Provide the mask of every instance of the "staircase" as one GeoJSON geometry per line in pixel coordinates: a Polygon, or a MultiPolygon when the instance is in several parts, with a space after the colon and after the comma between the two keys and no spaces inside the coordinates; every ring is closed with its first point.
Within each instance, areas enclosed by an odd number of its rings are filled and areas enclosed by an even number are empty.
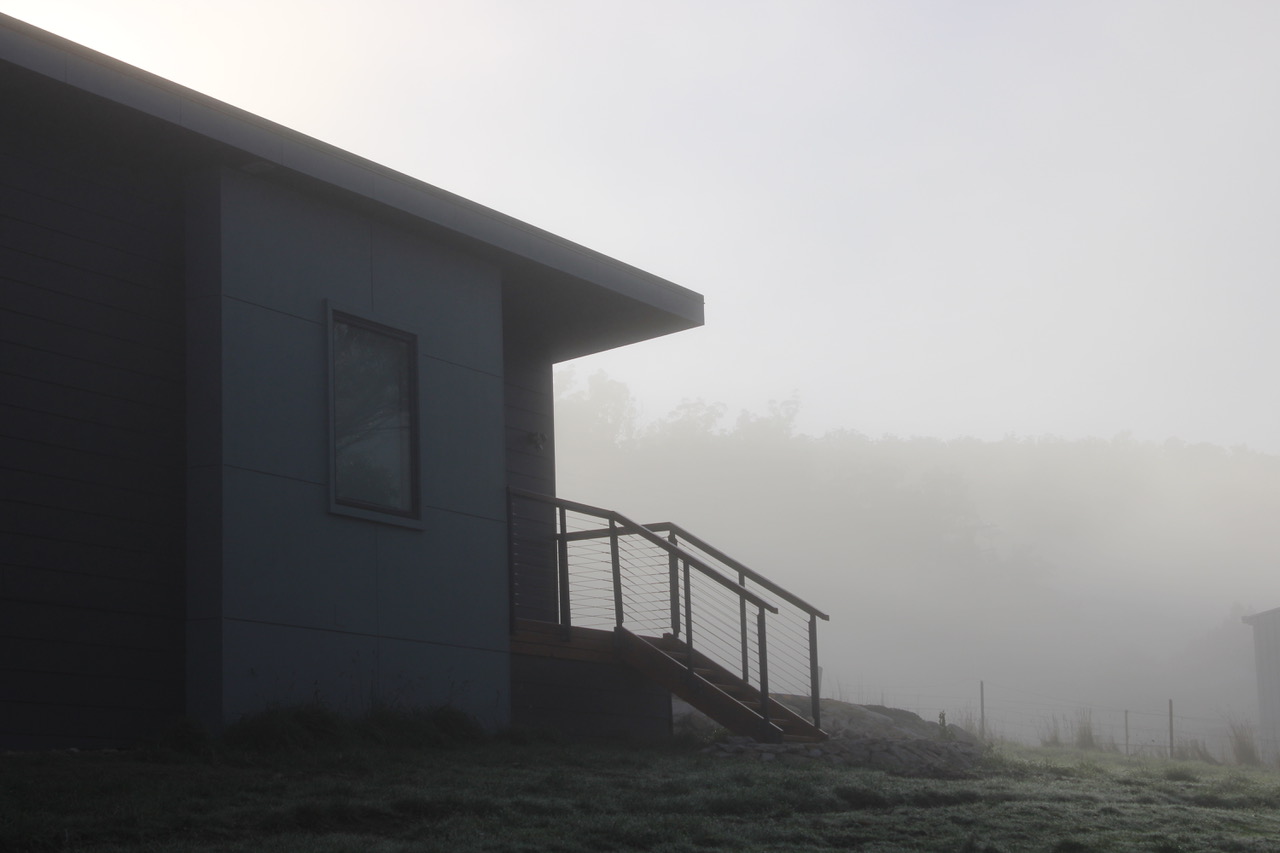
{"type": "Polygon", "coordinates": [[[512,652],[580,660],[609,660],[622,663],[709,716],[734,733],[766,742],[815,742],[825,739],[819,711],[816,622],[828,615],[672,523],[640,525],[612,511],[511,488],[509,497],[512,652]],[[779,701],[770,690],[770,681],[790,698],[805,696],[810,713],[806,717],[779,701]]]}
{"type": "Polygon", "coordinates": [[[808,720],[772,698],[762,702],[761,691],[703,655],[690,651],[684,643],[669,635],[657,639],[640,637],[624,629],[618,629],[618,658],[736,734],[750,736],[761,742],[818,742],[826,739],[826,733],[808,720]]]}

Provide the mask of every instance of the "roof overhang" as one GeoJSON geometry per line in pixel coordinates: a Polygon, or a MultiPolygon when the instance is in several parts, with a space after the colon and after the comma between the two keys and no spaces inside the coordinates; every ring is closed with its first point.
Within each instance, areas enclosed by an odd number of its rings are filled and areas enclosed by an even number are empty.
{"type": "Polygon", "coordinates": [[[466,199],[111,58],[0,13],[0,61],[28,71],[152,121],[145,124],[169,126],[204,156],[216,156],[226,165],[253,170],[328,193],[489,257],[502,268],[504,283],[504,320],[509,344],[556,362],[702,325],[704,300],[700,294],[466,199]]]}

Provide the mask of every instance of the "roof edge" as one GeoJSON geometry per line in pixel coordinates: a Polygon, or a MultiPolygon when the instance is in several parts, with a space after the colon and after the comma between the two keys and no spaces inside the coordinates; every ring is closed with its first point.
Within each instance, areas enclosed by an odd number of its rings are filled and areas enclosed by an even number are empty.
{"type": "Polygon", "coordinates": [[[0,59],[237,149],[251,158],[295,172],[356,194],[467,238],[477,240],[530,262],[579,278],[674,314],[697,326],[703,323],[703,296],[692,290],[463,197],[144,70],[0,12],[0,59]]]}

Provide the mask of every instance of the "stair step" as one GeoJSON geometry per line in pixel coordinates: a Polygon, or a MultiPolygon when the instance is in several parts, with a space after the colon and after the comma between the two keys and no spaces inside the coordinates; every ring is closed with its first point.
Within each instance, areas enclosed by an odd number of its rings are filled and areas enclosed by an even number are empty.
{"type": "Polygon", "coordinates": [[[756,692],[752,687],[738,683],[712,681],[720,690],[736,697],[745,696],[754,696],[756,692]]]}

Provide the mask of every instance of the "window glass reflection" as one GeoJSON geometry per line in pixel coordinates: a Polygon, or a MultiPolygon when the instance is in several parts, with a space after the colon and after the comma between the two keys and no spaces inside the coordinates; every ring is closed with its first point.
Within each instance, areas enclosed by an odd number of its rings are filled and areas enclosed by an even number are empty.
{"type": "Polygon", "coordinates": [[[413,342],[411,336],[399,336],[365,326],[351,318],[335,316],[333,324],[334,452],[335,498],[340,503],[406,514],[416,514],[416,491],[414,487],[413,342]]]}

